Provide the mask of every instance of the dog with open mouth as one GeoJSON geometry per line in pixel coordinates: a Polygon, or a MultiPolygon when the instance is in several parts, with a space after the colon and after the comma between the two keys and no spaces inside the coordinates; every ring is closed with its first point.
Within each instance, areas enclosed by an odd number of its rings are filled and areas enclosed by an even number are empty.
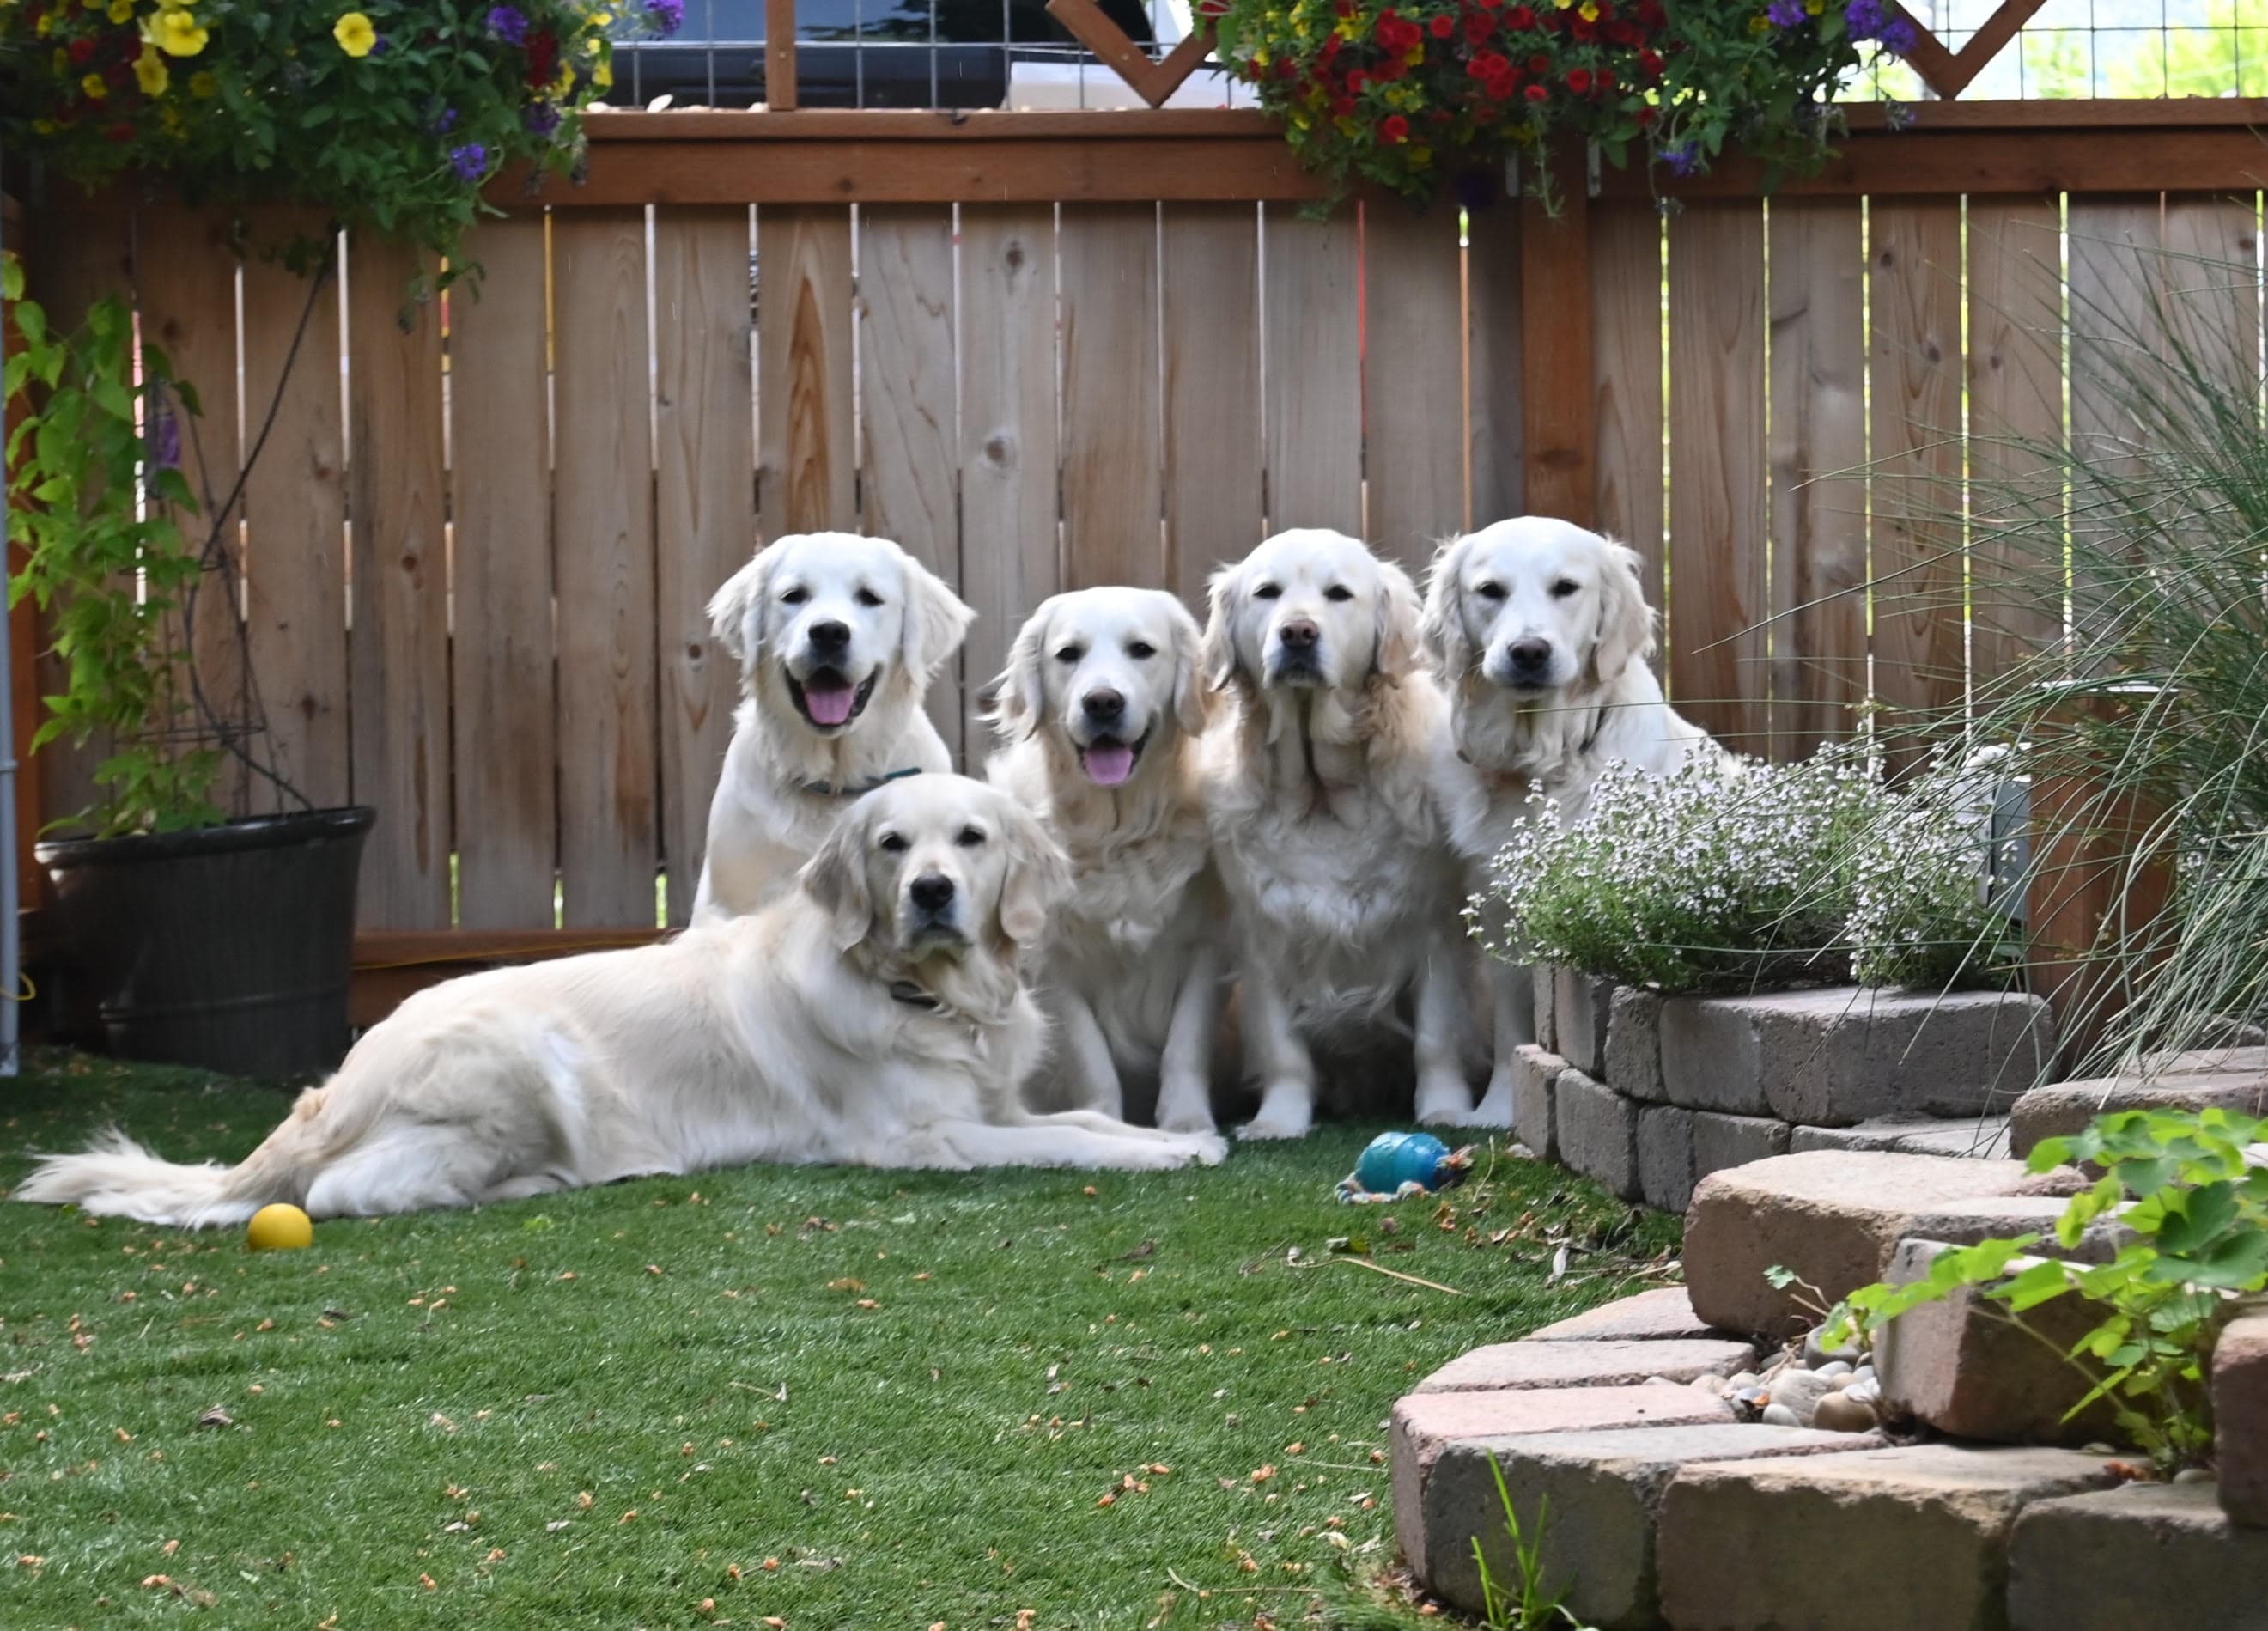
{"type": "Polygon", "coordinates": [[[1036,964],[1038,996],[1057,1022],[1057,1078],[1072,1101],[1116,1117],[1155,1091],[1154,1119],[1161,1129],[1211,1132],[1212,1055],[1224,967],[1225,899],[1212,867],[1198,756],[1211,712],[1196,622],[1175,597],[1160,590],[1111,587],[1061,594],[1040,604],[1020,629],[993,689],[991,714],[999,743],[987,766],[987,779],[1038,816],[1071,859],[1072,887],[1055,912],[1036,964]]]}
{"type": "Polygon", "coordinates": [[[785,535],[766,547],[718,590],[709,609],[714,635],[742,664],[742,699],[711,811],[703,870],[694,911],[695,921],[751,912],[785,889],[798,868],[816,852],[849,801],[896,778],[951,771],[952,755],[922,706],[932,680],[958,649],[974,614],[942,580],[893,541],[841,533],[785,535]]]}
{"type": "Polygon", "coordinates": [[[1447,732],[1446,703],[1419,657],[1419,602],[1410,577],[1352,536],[1305,528],[1279,533],[1213,577],[1204,653],[1211,681],[1226,694],[1226,715],[1206,737],[1207,801],[1217,858],[1233,909],[1246,1066],[1261,1091],[1261,1107],[1242,1136],[1290,1138],[1309,1130],[1320,1090],[1380,1113],[1398,1113],[1412,1087],[1418,1119],[1447,1125],[1470,1121],[1475,1110],[1467,1062],[1478,1062],[1467,989],[1473,965],[1459,918],[1459,872],[1432,806],[1428,779],[1434,742],[1447,732]]]}

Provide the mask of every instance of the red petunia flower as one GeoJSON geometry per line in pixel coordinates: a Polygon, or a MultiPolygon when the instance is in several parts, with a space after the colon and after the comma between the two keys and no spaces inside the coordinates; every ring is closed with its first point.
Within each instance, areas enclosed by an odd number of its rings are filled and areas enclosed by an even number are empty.
{"type": "Polygon", "coordinates": [[[1528,6],[1522,4],[1514,7],[1507,15],[1507,26],[1514,30],[1528,30],[1535,27],[1536,19],[1535,11],[1528,6]]]}
{"type": "Polygon", "coordinates": [[[1648,48],[1640,52],[1640,64],[1648,75],[1658,78],[1662,75],[1665,66],[1664,58],[1657,51],[1648,48]]]}
{"type": "Polygon", "coordinates": [[[1595,25],[1579,17],[1570,26],[1570,32],[1578,41],[1590,42],[1597,39],[1598,32],[1595,25]]]}
{"type": "Polygon", "coordinates": [[[1287,57],[1278,60],[1276,65],[1277,77],[1281,79],[1289,80],[1296,78],[1300,70],[1298,63],[1294,59],[1287,57]]]}
{"type": "Polygon", "coordinates": [[[84,67],[94,55],[97,49],[97,41],[90,36],[71,40],[67,48],[70,60],[74,66],[84,67]]]}
{"type": "Polygon", "coordinates": [[[1342,96],[1335,100],[1332,106],[1335,115],[1341,118],[1351,117],[1356,111],[1358,105],[1352,96],[1342,96]]]}
{"type": "Polygon", "coordinates": [[[1540,104],[1548,100],[1550,94],[1549,88],[1541,84],[1532,84],[1526,87],[1525,94],[1528,100],[1533,103],[1540,104]]]}
{"type": "Polygon", "coordinates": [[[531,88],[541,89],[549,85],[556,77],[558,60],[558,41],[555,32],[546,29],[529,34],[525,48],[528,60],[526,82],[531,88]]]}
{"type": "Polygon", "coordinates": [[[1602,68],[1597,74],[1597,82],[1602,92],[1610,92],[1617,87],[1616,77],[1610,69],[1602,68]]]}
{"type": "Polygon", "coordinates": [[[129,122],[121,121],[107,127],[105,133],[107,139],[115,144],[124,144],[133,140],[136,133],[134,125],[129,122]]]}
{"type": "Polygon", "coordinates": [[[1657,122],[1657,109],[1650,106],[1639,107],[1636,116],[1636,122],[1640,129],[1649,129],[1657,122]]]}
{"type": "Polygon", "coordinates": [[[1486,41],[1495,30],[1496,19],[1491,13],[1484,11],[1476,11],[1465,14],[1464,31],[1469,43],[1477,46],[1486,41]]]}
{"type": "Polygon", "coordinates": [[[1407,138],[1410,128],[1408,118],[1399,114],[1388,115],[1381,126],[1381,133],[1388,142],[1399,144],[1407,138]]]}
{"type": "Polygon", "coordinates": [[[1360,94],[1372,77],[1366,70],[1356,68],[1349,70],[1345,77],[1346,94],[1351,98],[1360,94]]]}
{"type": "Polygon", "coordinates": [[[1427,26],[1434,38],[1440,40],[1449,40],[1455,29],[1455,20],[1446,12],[1433,17],[1427,26]]]}
{"type": "Polygon", "coordinates": [[[1569,71],[1565,77],[1569,91],[1579,96],[1588,94],[1592,87],[1593,77],[1589,70],[1579,68],[1569,71]]]}

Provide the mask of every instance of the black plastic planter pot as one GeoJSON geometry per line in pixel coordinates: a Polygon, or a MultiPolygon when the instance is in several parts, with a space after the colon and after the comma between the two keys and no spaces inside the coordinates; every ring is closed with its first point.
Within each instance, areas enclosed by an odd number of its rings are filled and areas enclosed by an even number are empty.
{"type": "Polygon", "coordinates": [[[359,856],[376,811],[357,807],[246,820],[201,830],[41,843],[36,853],[55,883],[57,926],[73,970],[93,984],[108,1051],[120,1057],[186,1064],[254,1078],[293,1076],[335,1066],[349,1046],[349,996],[359,856]]]}

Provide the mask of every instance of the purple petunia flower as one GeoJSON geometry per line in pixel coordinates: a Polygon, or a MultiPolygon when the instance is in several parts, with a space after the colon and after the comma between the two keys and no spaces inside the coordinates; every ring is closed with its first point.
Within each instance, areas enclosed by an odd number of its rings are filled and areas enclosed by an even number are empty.
{"type": "Polygon", "coordinates": [[[1701,159],[1697,144],[1692,142],[1688,142],[1666,150],[1663,153],[1663,159],[1673,175],[1680,177],[1691,176],[1701,167],[1701,159]]]}
{"type": "Polygon", "coordinates": [[[446,106],[431,120],[429,129],[437,135],[446,134],[455,127],[459,117],[458,110],[453,106],[446,106]]]}
{"type": "Polygon", "coordinates": [[[524,45],[528,34],[529,22],[525,13],[513,5],[498,5],[488,13],[487,25],[491,33],[506,43],[515,46],[524,45]]]}
{"type": "Polygon", "coordinates": [[[1918,43],[1918,33],[1914,25],[1907,18],[1900,17],[1892,19],[1883,27],[1880,37],[1884,47],[1892,53],[1902,57],[1910,55],[1918,43]]]}
{"type": "Polygon", "coordinates": [[[558,108],[548,103],[536,103],[526,109],[524,115],[525,127],[536,137],[549,137],[557,129],[563,119],[558,108]]]}
{"type": "Polygon", "coordinates": [[[1808,13],[1804,0],[1772,0],[1767,14],[1771,21],[1781,29],[1791,29],[1799,26],[1806,20],[1808,13]]]}
{"type": "Polygon", "coordinates": [[[452,165],[460,179],[468,182],[475,182],[482,179],[488,164],[488,151],[483,144],[475,143],[463,145],[452,150],[449,156],[452,165]]]}
{"type": "Polygon", "coordinates": [[[684,16],[684,0],[644,0],[644,8],[650,26],[664,38],[675,35],[682,26],[684,16]]]}
{"type": "Polygon", "coordinates": [[[1885,19],[1885,13],[1881,0],[1851,0],[1845,17],[1848,32],[1853,41],[1865,41],[1876,38],[1881,31],[1885,19]]]}

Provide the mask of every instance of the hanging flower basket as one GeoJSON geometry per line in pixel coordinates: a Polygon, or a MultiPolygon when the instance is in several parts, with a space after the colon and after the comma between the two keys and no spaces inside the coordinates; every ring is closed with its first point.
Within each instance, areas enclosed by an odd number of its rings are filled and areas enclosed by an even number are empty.
{"type": "Polygon", "coordinates": [[[1734,144],[1778,170],[1815,167],[1830,153],[1833,96],[1879,51],[1904,55],[1918,38],[1911,21],[1883,0],[1200,0],[1199,12],[1213,18],[1221,58],[1256,88],[1262,106],[1280,118],[1300,159],[1342,193],[1359,182],[1374,183],[1420,202],[1439,194],[1447,176],[1526,156],[1535,185],[1549,193],[1548,153],[1559,137],[1587,140],[1618,168],[1635,161],[1682,176],[1700,173],[1734,144]]]}

